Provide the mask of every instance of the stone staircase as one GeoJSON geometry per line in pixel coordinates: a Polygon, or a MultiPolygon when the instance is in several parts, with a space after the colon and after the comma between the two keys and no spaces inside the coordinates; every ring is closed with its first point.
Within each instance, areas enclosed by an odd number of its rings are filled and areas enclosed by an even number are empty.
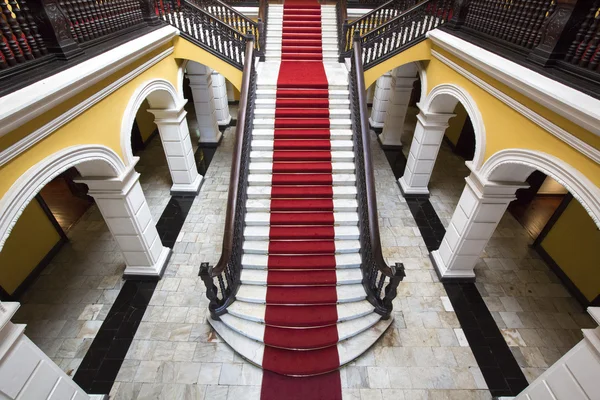
{"type": "Polygon", "coordinates": [[[257,94],[251,147],[244,234],[241,282],[235,301],[219,319],[209,321],[217,332],[233,349],[250,362],[276,373],[293,376],[310,376],[330,372],[351,361],[368,349],[391,324],[392,319],[382,320],[368,301],[362,283],[356,183],[347,70],[345,65],[337,62],[335,6],[311,6],[301,2],[297,8],[293,5],[269,5],[266,61],[258,65],[257,94]]]}

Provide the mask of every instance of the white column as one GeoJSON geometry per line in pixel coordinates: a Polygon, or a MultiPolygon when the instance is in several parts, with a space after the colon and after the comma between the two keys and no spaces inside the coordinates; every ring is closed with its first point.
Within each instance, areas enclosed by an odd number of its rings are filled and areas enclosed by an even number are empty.
{"type": "Polygon", "coordinates": [[[490,182],[483,184],[472,174],[466,178],[466,184],[439,249],[431,253],[432,260],[440,279],[450,279],[454,278],[469,279],[475,279],[474,267],[511,201],[515,199],[515,190],[528,186],[515,184],[501,184],[490,182]]]}
{"type": "Polygon", "coordinates": [[[218,128],[212,85],[211,69],[201,64],[195,62],[189,61],[186,68],[187,74],[190,81],[190,86],[193,98],[199,134],[199,143],[211,145],[216,145],[220,142],[222,135],[218,128]]]}
{"type": "Polygon", "coordinates": [[[413,88],[416,77],[409,77],[393,76],[391,84],[391,92],[386,114],[385,121],[382,133],[379,137],[379,141],[383,147],[402,147],[402,137],[404,132],[405,120],[413,88]]]}
{"type": "Polygon", "coordinates": [[[375,89],[376,84],[372,84],[369,88],[367,88],[366,98],[367,100],[367,104],[372,104],[373,102],[374,97],[375,89]]]}
{"type": "Polygon", "coordinates": [[[379,129],[383,128],[391,91],[391,81],[392,77],[389,71],[377,79],[375,89],[373,100],[373,104],[369,121],[372,128],[379,129]]]}
{"type": "Polygon", "coordinates": [[[198,193],[202,182],[202,176],[198,173],[191,141],[186,117],[187,113],[184,108],[185,100],[175,109],[148,109],[155,117],[154,121],[158,128],[161,139],[167,160],[173,184],[171,188],[171,193],[198,193]]]}
{"type": "MultiPolygon", "coordinates": [[[[544,399],[563,400],[579,400],[600,399],[600,326],[594,329],[582,329],[584,338],[574,347],[537,378],[514,399],[516,400],[544,399]]],[[[598,325],[600,323],[600,307],[589,307],[588,312],[598,325]]]]}
{"type": "Polygon", "coordinates": [[[226,85],[226,81],[224,77],[213,69],[212,74],[212,85],[215,109],[216,114],[217,122],[219,126],[228,126],[232,118],[229,111],[228,102],[228,95],[226,85]]]}
{"type": "Polygon", "coordinates": [[[130,170],[121,177],[110,179],[98,177],[85,178],[77,180],[88,185],[89,189],[88,194],[93,197],[107,225],[124,256],[126,263],[124,277],[139,277],[160,279],[169,260],[171,250],[163,245],[159,236],[139,181],[140,174],[135,171],[132,165],[130,170]]]}
{"type": "Polygon", "coordinates": [[[24,399],[31,400],[54,399],[87,400],[94,398],[104,398],[100,396],[90,396],[82,389],[38,347],[28,338],[24,334],[25,324],[13,324],[10,320],[18,308],[20,303],[12,302],[0,302],[0,399],[24,399]]]}
{"type": "Polygon", "coordinates": [[[429,195],[428,185],[442,140],[445,132],[448,126],[448,120],[454,116],[454,114],[444,114],[426,113],[421,110],[417,117],[417,122],[405,169],[404,174],[399,180],[400,186],[404,195],[429,195]]]}

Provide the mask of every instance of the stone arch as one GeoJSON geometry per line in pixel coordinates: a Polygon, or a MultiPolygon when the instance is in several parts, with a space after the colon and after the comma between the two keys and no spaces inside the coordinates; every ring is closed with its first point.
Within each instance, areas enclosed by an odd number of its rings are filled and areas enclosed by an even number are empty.
{"type": "Polygon", "coordinates": [[[486,135],[484,121],[475,101],[471,95],[463,88],[457,85],[456,84],[441,84],[433,88],[425,98],[423,98],[419,104],[420,109],[426,113],[452,114],[459,101],[463,105],[473,125],[475,136],[475,154],[473,159],[470,163],[477,169],[483,164],[485,154],[486,142],[486,135]]]}
{"type": "Polygon", "coordinates": [[[522,149],[506,149],[493,154],[476,173],[482,182],[516,182],[520,183],[525,181],[534,170],[538,170],[551,177],[564,186],[582,205],[596,224],[600,229],[600,189],[583,174],[564,161],[554,156],[538,151],[522,149]]]}
{"type": "Polygon", "coordinates": [[[45,158],[33,166],[17,179],[0,200],[0,252],[11,231],[24,209],[43,187],[54,178],[71,167],[76,167],[83,176],[90,177],[118,178],[126,174],[129,170],[115,152],[106,146],[98,145],[78,145],[63,149],[45,158]]]}
{"type": "Polygon", "coordinates": [[[122,119],[120,141],[121,139],[121,147],[126,165],[130,165],[134,160],[131,144],[131,134],[136,115],[144,100],[148,100],[150,107],[154,109],[169,109],[173,110],[182,108],[185,103],[182,94],[177,92],[177,90],[169,81],[162,79],[154,79],[145,82],[138,87],[130,99],[124,112],[122,119]]]}

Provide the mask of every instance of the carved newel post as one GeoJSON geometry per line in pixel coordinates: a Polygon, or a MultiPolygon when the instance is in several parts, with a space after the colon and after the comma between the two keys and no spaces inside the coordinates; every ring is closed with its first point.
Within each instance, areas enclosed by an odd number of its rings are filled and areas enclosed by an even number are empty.
{"type": "Polygon", "coordinates": [[[38,21],[40,33],[44,40],[46,47],[50,53],[54,53],[58,58],[65,59],[71,59],[83,53],[83,51],[74,37],[71,32],[70,22],[67,17],[65,12],[61,9],[58,0],[41,0],[29,2],[29,6],[36,21],[38,21]]]}
{"type": "Polygon", "coordinates": [[[564,58],[577,35],[579,29],[585,19],[587,13],[592,6],[594,0],[556,0],[556,7],[554,12],[546,20],[540,31],[540,41],[538,46],[529,54],[528,58],[532,61],[543,66],[552,65],[557,60],[564,58]]]}
{"type": "Polygon", "coordinates": [[[457,0],[454,2],[453,13],[452,17],[445,26],[451,29],[455,30],[459,30],[462,25],[464,25],[468,12],[471,0],[457,0]]]}
{"type": "Polygon", "coordinates": [[[140,7],[142,12],[142,16],[144,20],[148,25],[152,26],[157,25],[161,22],[156,13],[155,8],[154,0],[140,0],[140,7]]]}

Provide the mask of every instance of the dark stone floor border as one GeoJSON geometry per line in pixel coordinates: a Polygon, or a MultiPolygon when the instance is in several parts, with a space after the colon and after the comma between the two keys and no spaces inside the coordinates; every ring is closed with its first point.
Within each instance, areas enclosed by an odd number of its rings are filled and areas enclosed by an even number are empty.
{"type": "MultiPolygon", "coordinates": [[[[158,283],[158,281],[131,279],[125,281],[118,295],[82,361],[73,379],[82,389],[91,394],[109,394],[111,389],[158,283]]],[[[164,246],[173,248],[194,200],[197,195],[172,195],[156,225],[159,236],[164,246]]],[[[195,157],[199,173],[204,176],[217,149],[203,147],[196,150],[195,157]]]]}
{"type": "MultiPolygon", "coordinates": [[[[474,282],[442,282],[467,340],[492,396],[515,396],[527,387],[528,383],[524,375],[486,305],[474,282]]],[[[438,250],[446,231],[428,197],[413,197],[405,199],[429,252],[438,250]]],[[[402,152],[394,151],[384,151],[397,180],[403,175],[406,159],[402,152]]]]}

